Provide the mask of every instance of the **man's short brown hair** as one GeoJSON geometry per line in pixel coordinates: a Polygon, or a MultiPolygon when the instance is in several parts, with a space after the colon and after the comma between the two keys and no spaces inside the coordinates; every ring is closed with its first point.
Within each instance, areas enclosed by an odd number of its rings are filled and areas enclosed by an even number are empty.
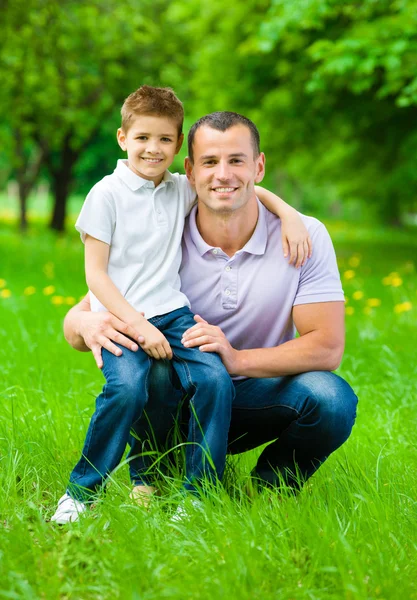
{"type": "Polygon", "coordinates": [[[127,97],[123,104],[121,111],[122,120],[121,127],[126,133],[136,117],[143,115],[148,115],[164,117],[174,120],[177,124],[178,128],[178,135],[181,135],[182,131],[184,116],[184,110],[181,102],[171,88],[155,87],[144,85],[138,89],[127,97]]]}

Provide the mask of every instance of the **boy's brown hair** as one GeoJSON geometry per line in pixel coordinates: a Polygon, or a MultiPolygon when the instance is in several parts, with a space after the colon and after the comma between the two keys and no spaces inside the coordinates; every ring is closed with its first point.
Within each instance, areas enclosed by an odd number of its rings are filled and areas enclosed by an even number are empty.
{"type": "Polygon", "coordinates": [[[177,97],[171,88],[151,87],[153,86],[143,85],[138,89],[127,97],[123,104],[121,111],[122,120],[121,127],[126,134],[136,117],[143,115],[151,115],[165,117],[173,120],[177,123],[179,136],[181,136],[184,117],[184,111],[182,103],[177,97]]]}

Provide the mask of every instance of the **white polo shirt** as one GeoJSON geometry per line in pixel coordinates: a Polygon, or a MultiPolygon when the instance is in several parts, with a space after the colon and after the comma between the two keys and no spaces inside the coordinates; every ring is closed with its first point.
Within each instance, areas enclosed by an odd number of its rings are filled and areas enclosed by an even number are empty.
{"type": "MultiPolygon", "coordinates": [[[[113,174],[105,177],[94,186],[87,196],[75,226],[84,242],[86,234],[110,245],[108,275],[128,302],[138,311],[143,311],[147,319],[190,305],[188,299],[180,290],[181,241],[184,227],[184,221],[195,201],[195,192],[185,175],[165,173],[162,183],[156,187],[154,183],[138,176],[130,170],[124,160],[119,160],[113,174]]],[[[92,311],[107,310],[90,291],[92,311]]]]}

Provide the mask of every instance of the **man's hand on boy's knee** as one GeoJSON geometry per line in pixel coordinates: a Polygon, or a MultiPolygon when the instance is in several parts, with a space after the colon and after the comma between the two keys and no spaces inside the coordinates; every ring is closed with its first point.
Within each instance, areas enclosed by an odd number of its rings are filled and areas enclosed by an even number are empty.
{"type": "Polygon", "coordinates": [[[235,374],[237,366],[237,360],[240,352],[232,347],[221,328],[217,326],[211,325],[198,314],[193,317],[197,324],[184,332],[182,340],[183,345],[188,348],[199,347],[202,352],[214,352],[219,354],[225,367],[229,374],[235,374]]]}
{"type": "Polygon", "coordinates": [[[108,312],[85,312],[79,316],[80,320],[78,330],[88,348],[90,348],[98,367],[101,369],[103,365],[102,354],[102,347],[117,356],[119,356],[123,353],[116,343],[132,351],[138,351],[138,344],[128,338],[139,338],[138,332],[132,327],[126,324],[115,316],[108,312]]]}

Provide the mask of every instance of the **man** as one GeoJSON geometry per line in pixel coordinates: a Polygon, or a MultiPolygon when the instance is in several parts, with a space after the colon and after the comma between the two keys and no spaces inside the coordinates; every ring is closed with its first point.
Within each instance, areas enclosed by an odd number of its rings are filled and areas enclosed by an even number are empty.
{"type": "MultiPolygon", "coordinates": [[[[355,419],[357,398],[348,384],[332,372],[340,363],[344,348],[344,299],[332,244],[324,226],[316,219],[303,217],[314,246],[313,256],[299,271],[287,263],[282,254],[280,220],[261,205],[256,197],[255,186],[264,176],[265,158],[259,149],[259,133],[251,121],[236,113],[220,112],[203,117],[190,130],[186,173],[198,192],[198,205],[191,213],[184,233],[181,277],[183,290],[188,297],[197,323],[183,335],[185,347],[200,347],[201,352],[218,352],[234,382],[236,394],[229,434],[229,451],[239,453],[270,442],[261,454],[253,474],[262,482],[271,486],[283,482],[295,490],[349,437],[355,419]],[[294,338],[296,328],[300,337],[294,338]]],[[[111,315],[101,313],[91,314],[86,299],[67,314],[64,330],[67,340],[80,351],[91,348],[99,365],[102,346],[114,353],[121,351],[113,342],[132,349],[137,347],[128,337],[138,339],[137,333],[111,315]]],[[[162,443],[170,427],[181,395],[171,383],[169,365],[156,363],[153,391],[147,409],[155,442],[162,443]]],[[[142,475],[144,487],[149,483],[146,478],[146,464],[139,458],[130,463],[136,480],[142,475]]],[[[137,436],[143,440],[145,427],[137,436]]]]}

